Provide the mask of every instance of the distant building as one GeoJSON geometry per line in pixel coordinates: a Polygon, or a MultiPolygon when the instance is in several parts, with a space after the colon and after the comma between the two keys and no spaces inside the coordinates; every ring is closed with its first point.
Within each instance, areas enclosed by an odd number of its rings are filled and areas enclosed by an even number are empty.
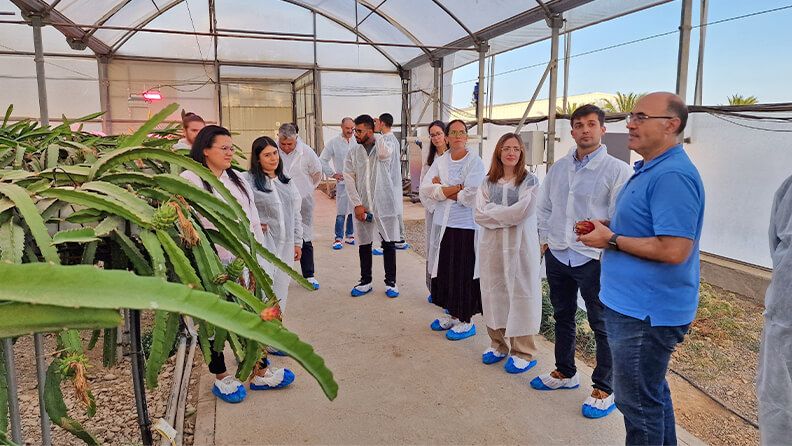
{"type": "MultiPolygon", "coordinates": [[[[529,102],[528,101],[500,104],[493,104],[492,110],[490,115],[489,108],[485,106],[484,111],[484,117],[494,119],[517,119],[521,118],[529,102]]],[[[568,96],[567,100],[568,106],[574,104],[578,106],[586,104],[594,104],[603,107],[606,99],[611,100],[617,96],[612,93],[593,92],[584,94],[568,96]]],[[[548,109],[548,99],[536,99],[528,117],[546,116],[548,109]]],[[[450,114],[452,119],[457,119],[470,120],[475,119],[475,105],[464,109],[452,110],[450,114]]],[[[563,106],[563,97],[559,96],[556,103],[559,108],[563,106]]]]}

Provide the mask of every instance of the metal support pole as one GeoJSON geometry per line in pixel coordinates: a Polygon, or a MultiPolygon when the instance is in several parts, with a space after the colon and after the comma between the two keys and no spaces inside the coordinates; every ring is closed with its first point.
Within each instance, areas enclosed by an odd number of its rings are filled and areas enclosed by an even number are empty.
{"type": "Polygon", "coordinates": [[[492,119],[493,108],[494,98],[494,89],[495,61],[495,57],[494,55],[490,57],[489,72],[489,78],[487,92],[487,98],[488,106],[487,115],[489,119],[492,119]]]}
{"type": "Polygon", "coordinates": [[[47,367],[45,354],[43,345],[42,334],[33,334],[34,340],[35,359],[36,365],[38,393],[41,434],[41,444],[45,446],[51,445],[51,437],[50,420],[46,411],[44,390],[46,379],[46,373],[47,367]]]}
{"type": "Polygon", "coordinates": [[[319,147],[323,147],[323,126],[322,111],[321,88],[321,73],[319,69],[314,69],[313,74],[314,106],[314,121],[315,126],[314,149],[318,150],[319,147]]]}
{"type": "Polygon", "coordinates": [[[692,0],[682,0],[681,17],[679,29],[680,33],[678,55],[678,61],[676,85],[676,92],[686,103],[686,96],[688,76],[690,45],[690,38],[692,15],[692,0]]]}
{"type": "Polygon", "coordinates": [[[434,120],[440,119],[441,113],[441,103],[442,99],[441,95],[440,86],[442,82],[442,59],[441,59],[431,61],[431,65],[433,69],[433,87],[432,91],[433,97],[432,99],[433,103],[433,108],[432,115],[434,120]]]}
{"type": "Polygon", "coordinates": [[[401,116],[401,130],[402,141],[405,147],[410,127],[411,129],[410,102],[410,95],[409,90],[411,71],[403,71],[400,73],[401,83],[401,95],[402,99],[401,116]]]}
{"type": "Polygon", "coordinates": [[[219,125],[223,125],[222,89],[220,81],[220,66],[218,54],[217,18],[216,15],[216,5],[215,0],[208,0],[209,14],[209,19],[210,31],[213,35],[213,46],[215,82],[215,91],[217,102],[217,112],[218,114],[217,121],[219,125]]]}
{"type": "Polygon", "coordinates": [[[22,425],[18,398],[18,386],[15,367],[13,344],[11,338],[4,338],[3,342],[5,361],[5,367],[7,376],[8,400],[11,439],[14,443],[23,444],[22,438],[21,425],[22,425]]]}
{"type": "Polygon", "coordinates": [[[478,94],[476,106],[477,128],[477,134],[479,138],[479,156],[483,156],[483,146],[484,140],[483,135],[484,117],[483,113],[484,109],[484,89],[485,91],[484,80],[485,64],[486,54],[489,48],[488,42],[480,42],[479,47],[478,85],[478,94]]]}
{"type": "Polygon", "coordinates": [[[40,122],[42,126],[48,126],[49,122],[48,105],[46,83],[43,50],[41,28],[43,19],[41,15],[30,15],[31,26],[33,27],[33,34],[35,55],[34,59],[36,67],[36,71],[38,90],[38,95],[40,114],[40,122]]]}
{"type": "Polygon", "coordinates": [[[110,98],[110,86],[108,64],[108,57],[100,56],[97,58],[98,72],[100,110],[104,112],[102,116],[102,132],[108,135],[112,134],[112,118],[110,98]]]}
{"type": "Polygon", "coordinates": [[[563,98],[562,109],[566,115],[569,110],[567,110],[568,104],[568,95],[569,73],[571,49],[571,43],[572,35],[571,31],[567,31],[564,36],[564,83],[563,98]]]}
{"type": "Polygon", "coordinates": [[[704,54],[705,50],[706,34],[708,15],[708,0],[700,0],[699,42],[698,53],[694,99],[694,105],[702,105],[703,89],[704,54]]]}
{"type": "Polygon", "coordinates": [[[548,24],[551,28],[551,53],[549,81],[548,118],[547,124],[548,128],[547,137],[547,164],[548,170],[554,161],[554,148],[556,131],[555,127],[556,115],[557,89],[557,75],[558,63],[559,41],[559,34],[564,21],[561,14],[554,14],[546,19],[548,24]]]}
{"type": "Polygon", "coordinates": [[[546,68],[527,106],[521,119],[515,129],[515,133],[519,133],[524,125],[531,110],[546,79],[551,69],[552,65],[552,61],[550,61],[546,67],[546,68]]]}

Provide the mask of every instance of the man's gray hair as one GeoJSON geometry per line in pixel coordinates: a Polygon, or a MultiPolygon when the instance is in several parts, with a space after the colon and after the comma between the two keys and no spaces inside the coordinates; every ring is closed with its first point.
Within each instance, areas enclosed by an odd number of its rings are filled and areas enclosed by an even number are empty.
{"type": "Polygon", "coordinates": [[[296,127],[293,123],[284,123],[279,127],[278,134],[279,138],[290,139],[295,139],[298,135],[296,127]]]}
{"type": "Polygon", "coordinates": [[[351,122],[354,124],[354,119],[350,117],[344,117],[341,122],[342,127],[346,121],[350,121],[351,122]]]}

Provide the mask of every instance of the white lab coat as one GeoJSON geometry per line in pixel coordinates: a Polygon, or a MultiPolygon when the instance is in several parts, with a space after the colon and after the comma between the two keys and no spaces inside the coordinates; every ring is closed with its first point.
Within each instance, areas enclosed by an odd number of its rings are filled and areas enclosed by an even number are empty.
{"type": "MultiPolygon", "coordinates": [[[[432,237],[432,229],[434,214],[434,209],[437,202],[429,197],[425,192],[430,189],[422,190],[419,184],[419,198],[423,206],[425,215],[425,248],[427,253],[426,270],[426,285],[431,293],[431,273],[428,253],[429,251],[429,247],[434,245],[432,237]]],[[[422,184],[427,173],[431,166],[426,163],[426,159],[424,159],[421,171],[420,184],[422,184]]],[[[442,155],[437,155],[433,161],[436,162],[442,155]]]]}
{"type": "Polygon", "coordinates": [[[399,215],[403,215],[403,192],[402,185],[401,162],[401,147],[400,143],[393,133],[391,132],[382,135],[382,138],[385,143],[391,146],[391,154],[392,158],[391,165],[390,174],[394,187],[394,191],[396,203],[397,211],[399,215]]]}
{"type": "Polygon", "coordinates": [[[181,138],[173,145],[173,149],[176,150],[183,150],[181,149],[191,150],[191,143],[187,142],[186,138],[181,138]]]}
{"type": "Polygon", "coordinates": [[[569,248],[592,259],[600,259],[601,249],[589,247],[576,240],[577,236],[574,231],[575,222],[582,220],[597,219],[610,220],[615,209],[615,203],[619,190],[632,174],[632,169],[624,162],[607,154],[607,148],[603,145],[603,150],[588,162],[585,167],[576,172],[574,162],[576,147],[551,167],[539,191],[539,199],[537,211],[539,239],[541,244],[547,243],[550,249],[560,251],[569,248]]]}
{"type": "Polygon", "coordinates": [[[776,194],[771,213],[769,236],[773,269],[772,279],[765,298],[764,326],[761,345],[757,389],[761,443],[765,445],[788,444],[792,430],[792,176],[782,184],[776,194]]]}
{"type": "Polygon", "coordinates": [[[483,314],[487,326],[493,329],[505,329],[505,337],[533,335],[539,332],[541,312],[540,252],[536,219],[536,207],[539,184],[536,177],[530,173],[518,187],[513,182],[501,179],[495,184],[486,179],[478,190],[475,212],[475,222],[481,226],[479,235],[480,253],[479,267],[483,314]]]}
{"type": "MultiPolygon", "coordinates": [[[[472,210],[475,206],[477,191],[484,179],[485,173],[483,162],[479,156],[468,149],[465,156],[466,162],[458,178],[451,178],[449,174],[449,164],[451,160],[450,150],[436,159],[425,175],[420,187],[420,192],[425,198],[434,213],[430,230],[430,243],[427,247],[427,256],[431,278],[437,277],[440,251],[440,246],[448,224],[451,207],[455,205],[462,206],[471,210],[471,221],[472,219],[472,210]],[[458,193],[456,201],[446,198],[442,191],[442,187],[450,186],[463,184],[464,188],[458,193]],[[441,184],[432,184],[433,177],[440,177],[441,184]]],[[[479,266],[478,243],[475,242],[476,260],[474,274],[474,279],[479,277],[479,266]]]]}
{"type": "MultiPolygon", "coordinates": [[[[249,185],[249,183],[242,178],[242,183],[247,193],[247,195],[235,184],[224,170],[219,179],[237,200],[250,221],[250,229],[254,236],[255,240],[268,249],[270,248],[262,231],[258,212],[255,205],[253,192],[249,185]]],[[[219,258],[225,266],[236,258],[232,253],[221,246],[215,245],[219,258]]],[[[200,188],[206,190],[200,177],[191,171],[183,171],[180,175],[200,188]]],[[[260,265],[268,274],[272,273],[274,266],[259,256],[258,259],[260,265]]],[[[200,222],[206,228],[217,229],[206,217],[200,216],[200,222]]],[[[213,188],[213,195],[219,199],[225,202],[225,199],[221,196],[217,190],[213,188]]]]}
{"type": "MultiPolygon", "coordinates": [[[[343,134],[329,140],[325,146],[320,156],[323,173],[328,176],[336,174],[343,174],[344,163],[348,153],[357,143],[353,136],[348,140],[343,137],[343,134]]],[[[336,204],[337,210],[336,215],[345,215],[350,214],[352,210],[346,190],[346,186],[343,180],[337,180],[336,185],[336,204]]]]}
{"type": "Polygon", "coordinates": [[[284,173],[294,181],[296,186],[300,193],[302,199],[301,208],[301,213],[303,229],[303,241],[311,241],[313,237],[312,225],[313,227],[314,198],[313,193],[321,180],[322,170],[320,161],[314,150],[307,145],[298,136],[296,147],[291,153],[287,154],[279,149],[279,155],[283,161],[284,173]]]}
{"type": "MultiPolygon", "coordinates": [[[[285,184],[276,178],[270,180],[268,186],[273,190],[269,192],[264,192],[255,187],[252,176],[246,171],[243,175],[253,191],[258,216],[261,224],[267,224],[267,231],[263,234],[266,241],[264,246],[290,267],[294,265],[294,246],[302,246],[302,223],[300,211],[302,199],[296,186],[292,180],[285,184]]],[[[288,290],[291,279],[284,271],[275,268],[272,274],[273,290],[280,303],[281,308],[285,311],[285,306],[288,295],[288,290]]]]}
{"type": "Polygon", "coordinates": [[[353,208],[360,205],[364,206],[373,216],[374,222],[362,222],[357,219],[354,220],[356,238],[360,245],[372,244],[378,235],[385,241],[399,241],[399,228],[398,211],[395,200],[390,172],[392,160],[392,147],[384,142],[381,135],[375,135],[375,143],[369,154],[363,145],[358,144],[349,152],[345,161],[344,178],[350,203],[353,208]]]}

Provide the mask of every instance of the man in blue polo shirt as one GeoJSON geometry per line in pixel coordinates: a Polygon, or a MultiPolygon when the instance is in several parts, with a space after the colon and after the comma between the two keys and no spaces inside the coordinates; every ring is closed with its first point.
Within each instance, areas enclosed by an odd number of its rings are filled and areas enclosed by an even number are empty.
{"type": "Polygon", "coordinates": [[[624,416],[627,444],[676,445],[675,422],[670,392],[665,376],[671,354],[687,333],[697,309],[699,284],[699,246],[704,210],[704,190],[700,176],[679,142],[687,120],[687,109],[682,99],[671,93],[658,92],[646,95],[638,101],[627,119],[628,146],[644,159],[635,163],[635,172],[624,186],[617,199],[615,212],[610,222],[594,222],[595,230],[579,239],[588,246],[606,249],[601,260],[602,269],[600,299],[605,307],[603,312],[613,357],[613,388],[617,406],[624,416]]]}

